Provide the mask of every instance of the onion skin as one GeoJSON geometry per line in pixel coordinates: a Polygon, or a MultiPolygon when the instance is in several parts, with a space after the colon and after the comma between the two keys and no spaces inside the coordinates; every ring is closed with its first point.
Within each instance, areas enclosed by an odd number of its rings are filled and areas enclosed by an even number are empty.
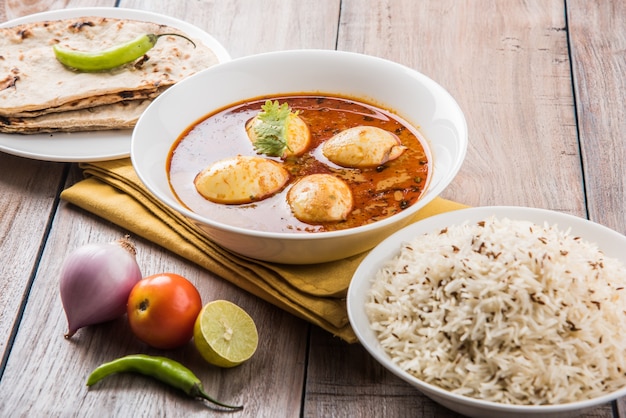
{"type": "Polygon", "coordinates": [[[65,260],[61,270],[60,287],[61,298],[68,322],[68,331],[64,338],[71,338],[80,328],[105,322],[118,318],[125,314],[128,297],[135,284],[143,277],[135,256],[135,249],[127,236],[115,242],[87,244],[76,249],[65,260]]]}

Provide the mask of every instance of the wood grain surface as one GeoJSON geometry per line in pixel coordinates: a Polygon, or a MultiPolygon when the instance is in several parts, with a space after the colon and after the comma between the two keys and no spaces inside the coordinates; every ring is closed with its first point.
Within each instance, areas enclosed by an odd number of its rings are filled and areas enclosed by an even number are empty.
{"type": "MultiPolygon", "coordinates": [[[[622,137],[626,129],[626,3],[620,0],[420,0],[319,0],[314,2],[279,0],[197,0],[180,2],[160,0],[0,0],[0,22],[47,10],[81,7],[118,7],[138,9],[169,15],[189,22],[211,33],[235,58],[268,51],[305,48],[337,49],[379,56],[421,71],[445,87],[458,101],[468,120],[470,142],[466,162],[443,197],[471,205],[517,205],[547,208],[589,218],[625,234],[626,230],[626,145],[622,137]]],[[[136,341],[123,319],[81,331],[70,341],[63,339],[66,323],[58,292],[60,265],[69,251],[85,243],[111,240],[126,233],[123,229],[59,200],[59,191],[83,178],[77,164],[37,161],[0,153],[0,337],[0,416],[168,416],[223,416],[222,412],[149,379],[133,375],[118,375],[89,390],[84,385],[88,373],[100,363],[133,351],[167,355],[194,369],[211,395],[228,402],[245,404],[244,411],[228,415],[240,417],[457,417],[378,365],[359,344],[347,344],[147,241],[136,239],[144,275],[172,270],[193,280],[205,299],[229,299],[245,308],[256,321],[261,339],[259,348],[252,360],[232,370],[207,366],[192,345],[170,352],[151,349],[136,341]]],[[[626,417],[624,400],[588,412],[583,417],[626,417]]]]}

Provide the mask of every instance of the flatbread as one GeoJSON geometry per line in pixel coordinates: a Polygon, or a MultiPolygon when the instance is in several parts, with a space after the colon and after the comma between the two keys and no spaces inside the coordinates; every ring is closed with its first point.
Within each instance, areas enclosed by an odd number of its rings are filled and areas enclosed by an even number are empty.
{"type": "Polygon", "coordinates": [[[80,99],[57,106],[44,109],[26,111],[22,111],[11,113],[11,117],[34,117],[52,113],[72,111],[91,108],[95,106],[99,106],[137,100],[154,99],[170,86],[165,86],[157,89],[139,90],[115,93],[116,94],[105,94],[97,96],[93,96],[80,99]]]}
{"type": "Polygon", "coordinates": [[[85,109],[47,114],[35,117],[8,117],[0,116],[0,132],[5,133],[25,134],[63,132],[93,131],[119,129],[129,129],[133,128],[138,119],[151,102],[150,99],[125,101],[108,105],[97,106],[85,109]]]}
{"type": "MultiPolygon", "coordinates": [[[[86,120],[96,113],[93,109],[100,106],[145,99],[152,99],[173,84],[199,71],[217,63],[218,59],[211,49],[198,40],[194,40],[195,46],[187,40],[177,36],[162,36],[150,51],[134,63],[107,72],[83,73],[69,69],[55,59],[52,45],[58,43],[65,47],[85,51],[102,50],[131,40],[142,34],[183,33],[179,30],[165,25],[148,22],[100,17],[84,17],[31,23],[0,29],[0,117],[3,117],[2,131],[20,132],[18,126],[25,126],[28,118],[39,118],[49,113],[57,113],[53,120],[60,120],[67,113],[66,117],[74,119],[81,108],[85,113],[78,118],[86,120]]],[[[115,122],[115,111],[127,112],[127,105],[104,108],[111,116],[112,128],[118,128],[127,122],[115,122]]],[[[38,120],[28,126],[39,126],[42,119],[38,120]]],[[[81,124],[67,126],[73,130],[81,124]]],[[[129,119],[124,115],[119,115],[120,119],[129,119]]]]}

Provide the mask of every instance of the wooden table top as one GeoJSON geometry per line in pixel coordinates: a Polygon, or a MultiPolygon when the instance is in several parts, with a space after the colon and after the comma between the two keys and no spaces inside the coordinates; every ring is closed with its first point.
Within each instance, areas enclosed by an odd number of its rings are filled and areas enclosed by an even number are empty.
{"type": "MultiPolygon", "coordinates": [[[[269,51],[302,48],[334,49],[364,53],[389,59],[419,70],[445,87],[458,101],[468,120],[470,138],[466,163],[442,196],[469,205],[519,205],[551,209],[591,219],[626,234],[626,141],[626,2],[619,0],[478,0],[461,2],[456,0],[335,0],[299,1],[263,0],[170,1],[160,0],[0,0],[0,23],[37,12],[62,8],[112,6],[148,10],[185,20],[211,33],[235,57],[269,51]]],[[[122,355],[144,349],[119,320],[86,330],[70,341],[63,339],[66,323],[58,292],[59,268],[68,252],[82,243],[108,241],[125,233],[122,229],[59,199],[60,192],[82,178],[77,163],[39,161],[0,152],[0,355],[0,416],[219,416],[223,414],[149,379],[128,375],[119,376],[96,390],[86,390],[85,378],[97,364],[122,355]]],[[[170,354],[194,369],[214,397],[245,404],[245,409],[232,415],[240,417],[396,416],[453,417],[458,415],[436,404],[379,366],[359,344],[348,344],[250,294],[150,242],[139,239],[140,262],[148,272],[174,271],[191,279],[205,296],[232,300],[252,314],[262,336],[259,349],[251,361],[231,370],[208,367],[190,345],[170,354]]],[[[586,417],[626,417],[624,399],[589,412],[586,417]]]]}

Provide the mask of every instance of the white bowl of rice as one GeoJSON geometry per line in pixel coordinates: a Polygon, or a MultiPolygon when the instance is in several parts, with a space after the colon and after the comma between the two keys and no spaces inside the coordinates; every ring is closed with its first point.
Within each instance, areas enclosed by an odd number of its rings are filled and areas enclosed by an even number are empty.
{"type": "Polygon", "coordinates": [[[460,210],[431,217],[402,229],[388,238],[371,251],[354,274],[347,296],[348,315],[357,337],[370,354],[387,369],[414,386],[433,400],[454,411],[471,417],[572,417],[626,395],[626,291],[626,237],[608,228],[584,219],[548,210],[519,207],[480,207],[460,210]]]}

